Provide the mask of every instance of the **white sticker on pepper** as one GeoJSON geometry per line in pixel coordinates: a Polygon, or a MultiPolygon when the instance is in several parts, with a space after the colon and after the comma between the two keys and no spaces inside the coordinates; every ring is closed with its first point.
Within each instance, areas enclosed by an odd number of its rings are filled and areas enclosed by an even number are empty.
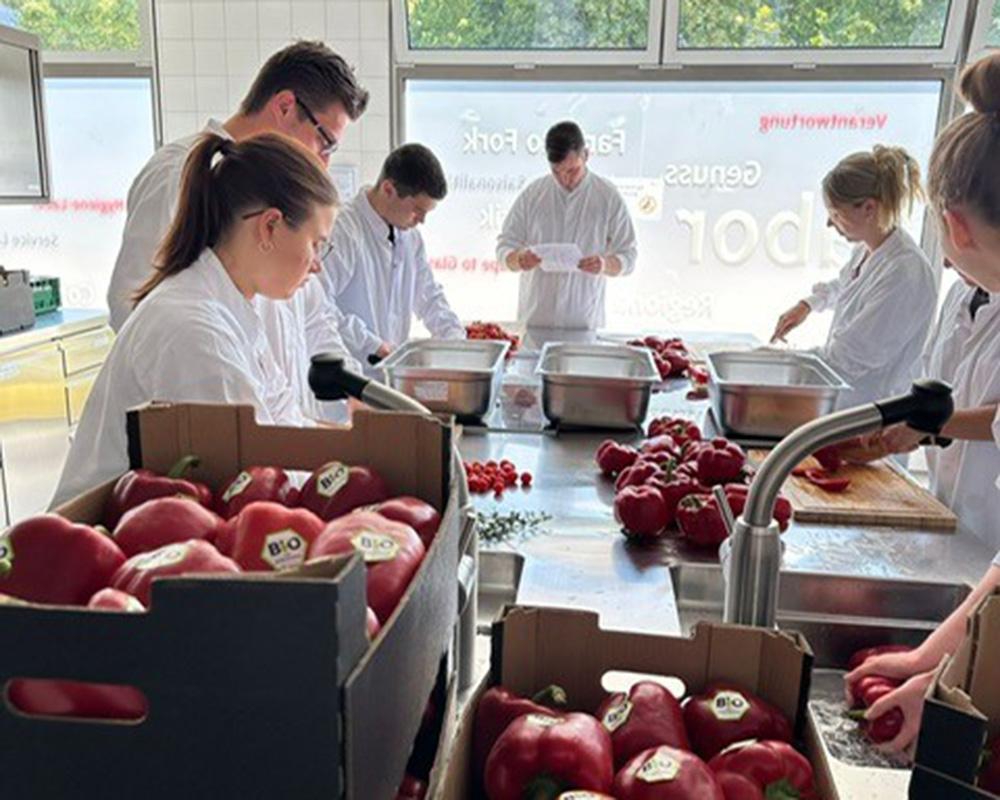
{"type": "Polygon", "coordinates": [[[181,562],[188,552],[188,544],[182,543],[168,546],[136,558],[132,562],[132,567],[137,570],[149,570],[166,567],[181,562]]]}
{"type": "Polygon", "coordinates": [[[269,565],[273,570],[278,571],[300,567],[305,561],[307,546],[306,540],[299,533],[292,529],[284,529],[265,536],[260,556],[262,560],[269,565]]]}
{"type": "Polygon", "coordinates": [[[355,549],[362,554],[366,563],[380,562],[393,560],[399,552],[400,546],[396,539],[390,535],[369,531],[363,531],[351,537],[351,542],[355,549]]]}
{"type": "Polygon", "coordinates": [[[253,480],[251,475],[247,471],[242,471],[232,481],[222,496],[223,502],[227,503],[232,499],[242,493],[245,489],[249,487],[253,480]]]}
{"type": "Polygon", "coordinates": [[[609,709],[605,714],[603,718],[602,723],[609,733],[613,733],[626,723],[629,717],[633,707],[631,701],[625,700],[624,702],[609,709]]]}
{"type": "Polygon", "coordinates": [[[711,699],[711,711],[717,720],[725,722],[733,722],[741,720],[750,710],[750,705],[743,695],[735,691],[720,691],[711,699]]]}
{"type": "Polygon", "coordinates": [[[0,561],[5,561],[12,563],[14,559],[14,551],[12,543],[10,541],[9,537],[0,538],[0,561]]]}
{"type": "Polygon", "coordinates": [[[553,727],[561,724],[562,720],[558,718],[541,714],[533,713],[526,716],[528,720],[531,724],[541,727],[553,727]]]}
{"type": "Polygon", "coordinates": [[[658,750],[643,765],[636,774],[637,778],[646,783],[655,783],[673,781],[680,772],[680,762],[663,752],[658,750]]]}
{"type": "Polygon", "coordinates": [[[321,472],[317,477],[317,492],[322,496],[328,499],[333,497],[347,483],[349,476],[349,466],[338,462],[333,462],[321,472]]]}

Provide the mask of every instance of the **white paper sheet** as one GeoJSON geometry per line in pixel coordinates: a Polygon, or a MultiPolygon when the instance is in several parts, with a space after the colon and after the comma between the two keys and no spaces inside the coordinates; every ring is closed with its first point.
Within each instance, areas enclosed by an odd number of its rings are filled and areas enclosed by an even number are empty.
{"type": "Polygon", "coordinates": [[[539,268],[547,272],[573,272],[577,270],[579,262],[583,257],[581,250],[575,243],[547,243],[535,245],[529,249],[543,260],[539,268]]]}

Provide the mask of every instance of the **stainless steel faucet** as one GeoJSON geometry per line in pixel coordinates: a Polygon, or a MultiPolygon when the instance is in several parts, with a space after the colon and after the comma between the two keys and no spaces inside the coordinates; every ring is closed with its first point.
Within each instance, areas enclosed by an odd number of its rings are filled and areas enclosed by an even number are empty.
{"type": "Polygon", "coordinates": [[[731,531],[731,548],[728,578],[725,589],[724,618],[726,622],[771,628],[776,624],[781,553],[778,524],[772,517],[776,497],[786,478],[801,460],[822,447],[902,422],[919,431],[937,434],[953,412],[951,388],[940,381],[917,381],[907,395],[846,410],[814,420],[796,429],[774,448],[759,469],[750,487],[743,513],[735,522],[731,531]]]}

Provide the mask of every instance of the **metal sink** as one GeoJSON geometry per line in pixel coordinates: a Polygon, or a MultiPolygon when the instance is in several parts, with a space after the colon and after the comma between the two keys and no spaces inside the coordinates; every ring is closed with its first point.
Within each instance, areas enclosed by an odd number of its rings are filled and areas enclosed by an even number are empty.
{"type": "Polygon", "coordinates": [[[480,551],[479,560],[477,632],[481,634],[489,634],[491,623],[496,620],[503,607],[516,601],[517,591],[520,584],[524,563],[524,558],[520,553],[484,550],[480,551]]]}
{"type": "MultiPolygon", "coordinates": [[[[820,573],[782,572],[779,585],[778,622],[780,628],[802,632],[813,648],[818,668],[844,668],[851,655],[863,647],[891,643],[917,645],[964,600],[971,590],[967,585],[883,578],[851,577],[820,573]]],[[[717,565],[677,563],[671,566],[671,574],[682,628],[686,634],[697,621],[722,619],[724,589],[721,570],[717,565]]]]}

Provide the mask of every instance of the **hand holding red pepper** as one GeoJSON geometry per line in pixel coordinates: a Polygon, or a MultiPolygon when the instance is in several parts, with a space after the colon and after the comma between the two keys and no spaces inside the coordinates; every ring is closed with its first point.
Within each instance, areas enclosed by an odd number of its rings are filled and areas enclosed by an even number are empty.
{"type": "Polygon", "coordinates": [[[628,762],[615,778],[613,790],[614,796],[620,800],[725,800],[721,789],[713,773],[703,761],[692,753],[667,746],[661,746],[641,752],[628,762]]]}
{"type": "Polygon", "coordinates": [[[94,593],[108,585],[117,569],[125,562],[125,555],[107,533],[83,524],[75,524],[55,514],[41,514],[22,520],[0,535],[0,592],[32,602],[66,605],[85,605],[94,593]]]}
{"type": "Polygon", "coordinates": [[[699,481],[707,486],[731,482],[738,480],[746,462],[746,455],[740,446],[723,438],[716,438],[711,441],[710,446],[701,450],[697,456],[698,474],[699,481]]]}
{"type": "Polygon", "coordinates": [[[597,464],[603,474],[608,477],[613,477],[634,464],[640,453],[636,449],[628,445],[624,445],[609,439],[604,441],[598,448],[595,458],[597,464]]]}
{"type": "Polygon", "coordinates": [[[710,759],[730,744],[750,739],[770,739],[790,742],[792,735],[791,725],[779,709],[745,689],[729,682],[715,682],[701,694],[691,697],[684,706],[684,715],[687,731],[695,753],[704,758],[710,759]]]}
{"type": "Polygon", "coordinates": [[[352,466],[334,461],[320,466],[306,482],[299,495],[299,505],[308,509],[324,520],[330,521],[360,507],[381,502],[389,498],[389,490],[383,478],[372,468],[365,466],[352,466]]]}
{"type": "Polygon", "coordinates": [[[220,490],[216,503],[216,511],[224,519],[230,519],[252,502],[265,501],[277,503],[290,507],[296,505],[297,493],[286,471],[278,467],[252,466],[242,471],[220,490]]]}
{"type": "Polygon", "coordinates": [[[223,528],[224,522],[218,515],[186,496],[171,496],[151,499],[127,511],[121,518],[113,533],[113,538],[127,557],[158,549],[165,546],[193,539],[213,541],[223,528]]]}
{"type": "Polygon", "coordinates": [[[550,686],[530,699],[522,697],[503,687],[490,687],[483,695],[476,709],[474,728],[473,759],[475,775],[482,776],[488,756],[497,740],[510,724],[516,719],[527,714],[554,715],[553,711],[566,707],[566,694],[560,686],[550,686]]]}
{"type": "Polygon", "coordinates": [[[586,714],[574,713],[559,716],[532,713],[520,717],[510,724],[494,745],[485,766],[485,787],[489,800],[554,800],[562,791],[573,788],[608,792],[613,780],[612,747],[608,733],[596,719],[586,714]]]}
{"type": "Polygon", "coordinates": [[[182,495],[191,497],[207,508],[212,508],[212,493],[209,487],[203,483],[184,479],[183,476],[187,470],[198,465],[200,460],[195,456],[188,455],[179,460],[169,471],[166,476],[161,476],[148,469],[131,470],[122,475],[115,485],[104,509],[104,522],[110,531],[114,529],[125,512],[149,500],[159,497],[182,495]]]}
{"type": "Polygon", "coordinates": [[[666,504],[659,490],[652,486],[639,486],[629,485],[616,494],[614,502],[614,516],[621,524],[626,537],[638,539],[650,539],[658,537],[666,527],[669,521],[666,504]]]}
{"type": "Polygon", "coordinates": [[[759,793],[754,795],[750,789],[746,797],[777,798],[784,800],[808,800],[814,796],[814,784],[813,771],[809,761],[785,741],[762,740],[739,742],[727,748],[709,761],[708,766],[716,775],[722,785],[727,800],[740,800],[736,793],[727,791],[726,774],[738,775],[752,783],[759,793]]]}
{"type": "Polygon", "coordinates": [[[620,769],[638,753],[664,744],[682,750],[690,750],[681,705],[670,691],[659,684],[651,681],[641,681],[634,684],[628,693],[616,693],[609,696],[597,711],[597,716],[610,734],[613,748],[615,768],[620,769]]]}

